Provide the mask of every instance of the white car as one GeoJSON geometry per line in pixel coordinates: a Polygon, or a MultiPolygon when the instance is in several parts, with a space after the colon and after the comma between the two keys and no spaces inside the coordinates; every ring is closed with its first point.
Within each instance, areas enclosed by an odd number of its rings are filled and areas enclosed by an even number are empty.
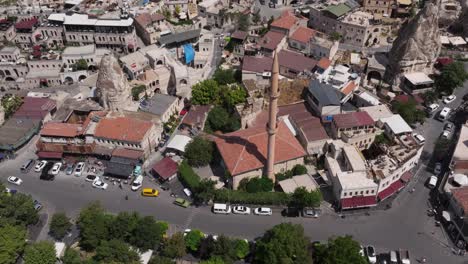
{"type": "Polygon", "coordinates": [[[440,162],[437,162],[435,165],[434,170],[434,174],[439,175],[441,173],[441,169],[442,165],[440,162]]]}
{"type": "Polygon", "coordinates": [[[14,176],[9,176],[7,180],[8,180],[9,183],[14,184],[19,186],[20,185],[21,185],[23,181],[19,178],[14,176]]]}
{"type": "Polygon", "coordinates": [[[455,95],[451,95],[447,97],[442,101],[446,104],[448,104],[452,102],[456,99],[456,96],[455,95]]]}
{"type": "Polygon", "coordinates": [[[258,207],[260,208],[255,208],[254,210],[254,214],[257,215],[267,216],[272,215],[272,210],[271,208],[263,207],[258,207]]]}
{"type": "Polygon", "coordinates": [[[450,132],[446,130],[444,130],[441,135],[441,137],[445,139],[449,139],[450,137],[450,132]]]}
{"type": "Polygon", "coordinates": [[[188,197],[191,197],[192,196],[192,192],[187,188],[184,188],[183,191],[188,197]]]}
{"type": "Polygon", "coordinates": [[[60,162],[56,162],[58,163],[55,163],[50,172],[52,175],[56,175],[59,174],[60,170],[62,166],[62,163],[60,162]]]}
{"type": "Polygon", "coordinates": [[[375,264],[377,261],[375,248],[371,245],[370,245],[366,247],[366,250],[369,262],[372,264],[375,264]]]}
{"type": "Polygon", "coordinates": [[[141,175],[137,176],[135,180],[133,182],[131,186],[131,190],[133,191],[137,191],[138,189],[142,187],[143,177],[144,176],[141,175]]]}
{"type": "Polygon", "coordinates": [[[91,175],[87,175],[85,179],[86,181],[91,182],[100,181],[100,180],[99,176],[94,175],[90,174],[91,175]]]}
{"type": "Polygon", "coordinates": [[[48,161],[43,160],[41,161],[39,161],[35,166],[34,171],[37,172],[41,172],[44,167],[46,166],[47,162],[48,161]]]}
{"type": "Polygon", "coordinates": [[[81,175],[84,170],[85,164],[84,162],[81,162],[77,163],[77,164],[75,168],[74,175],[77,176],[81,176],[81,175]]]}
{"type": "Polygon", "coordinates": [[[436,187],[438,179],[437,176],[431,176],[429,179],[428,183],[428,187],[432,189],[436,187]]]}
{"type": "Polygon", "coordinates": [[[96,180],[98,181],[94,181],[92,184],[93,187],[104,190],[107,189],[108,185],[108,184],[101,181],[102,180],[96,180]]]}
{"type": "Polygon", "coordinates": [[[251,209],[249,207],[238,205],[239,206],[234,206],[233,208],[233,212],[234,214],[238,214],[249,215],[251,213],[251,209]]]}
{"type": "Polygon", "coordinates": [[[439,107],[439,105],[434,103],[434,104],[429,105],[429,107],[427,109],[428,112],[431,113],[435,112],[439,107]]]}

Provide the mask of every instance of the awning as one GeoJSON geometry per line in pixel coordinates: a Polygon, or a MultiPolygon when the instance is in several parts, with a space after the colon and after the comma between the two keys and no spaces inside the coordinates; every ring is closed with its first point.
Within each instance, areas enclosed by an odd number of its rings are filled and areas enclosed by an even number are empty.
{"type": "Polygon", "coordinates": [[[400,179],[401,181],[405,183],[409,182],[413,175],[411,172],[412,171],[408,171],[404,173],[403,174],[400,179]]]}
{"type": "Polygon", "coordinates": [[[172,138],[172,139],[168,144],[166,148],[169,149],[173,149],[177,150],[184,153],[186,145],[192,140],[189,136],[181,135],[177,135],[172,138]]]}
{"type": "Polygon", "coordinates": [[[398,180],[399,181],[397,181],[393,183],[384,190],[379,193],[378,196],[379,200],[381,201],[387,198],[398,191],[402,189],[404,186],[403,182],[398,180]]]}
{"type": "Polygon", "coordinates": [[[356,197],[346,198],[341,199],[341,208],[343,209],[347,209],[358,208],[375,206],[377,204],[375,196],[360,196],[356,197]]]}
{"type": "Polygon", "coordinates": [[[443,219],[444,219],[448,222],[452,221],[451,220],[451,216],[450,212],[446,211],[443,211],[442,214],[443,219]]]}
{"type": "Polygon", "coordinates": [[[42,151],[37,153],[37,156],[42,159],[61,159],[63,155],[63,152],[46,152],[42,151]]]}

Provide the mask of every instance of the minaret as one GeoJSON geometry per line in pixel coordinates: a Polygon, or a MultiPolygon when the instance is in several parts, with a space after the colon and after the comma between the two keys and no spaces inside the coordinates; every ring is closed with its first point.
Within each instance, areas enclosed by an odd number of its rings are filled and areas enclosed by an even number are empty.
{"type": "Polygon", "coordinates": [[[267,165],[267,176],[275,183],[274,159],[275,161],[275,147],[277,127],[277,117],[279,90],[278,84],[279,76],[279,66],[277,53],[275,50],[272,69],[271,80],[270,98],[269,109],[269,118],[267,130],[268,134],[268,142],[267,165]]]}

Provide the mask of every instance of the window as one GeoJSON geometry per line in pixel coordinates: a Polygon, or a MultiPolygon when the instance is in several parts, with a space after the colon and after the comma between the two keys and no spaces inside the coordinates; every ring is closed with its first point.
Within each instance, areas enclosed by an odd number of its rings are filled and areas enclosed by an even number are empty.
{"type": "Polygon", "coordinates": [[[347,196],[347,193],[345,192],[344,191],[343,196],[347,196]]]}
{"type": "Polygon", "coordinates": [[[374,190],[371,190],[372,195],[374,192],[374,190]]]}
{"type": "Polygon", "coordinates": [[[363,191],[360,191],[361,196],[363,193],[363,191]]]}
{"type": "Polygon", "coordinates": [[[369,194],[369,190],[366,190],[366,194],[369,194]]]}

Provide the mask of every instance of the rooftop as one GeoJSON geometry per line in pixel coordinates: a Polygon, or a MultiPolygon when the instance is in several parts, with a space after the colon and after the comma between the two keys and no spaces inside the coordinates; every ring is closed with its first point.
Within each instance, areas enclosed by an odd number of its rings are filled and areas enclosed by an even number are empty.
{"type": "Polygon", "coordinates": [[[161,178],[166,179],[170,178],[172,176],[177,173],[178,168],[178,164],[173,160],[169,157],[164,158],[153,165],[152,170],[160,176],[161,178]]]}
{"type": "Polygon", "coordinates": [[[239,30],[236,30],[233,34],[232,32],[231,38],[234,39],[245,40],[247,38],[248,34],[247,32],[239,30]]]}
{"type": "Polygon", "coordinates": [[[364,159],[362,155],[358,149],[355,146],[346,144],[343,148],[343,153],[347,160],[347,164],[352,168],[350,169],[354,172],[361,171],[366,171],[366,164],[364,159]]]}
{"type": "Polygon", "coordinates": [[[463,209],[464,210],[464,214],[465,216],[468,215],[468,187],[463,187],[456,189],[452,190],[452,194],[454,198],[463,209]]]}
{"type": "Polygon", "coordinates": [[[16,23],[15,26],[16,29],[31,29],[36,25],[38,24],[38,19],[36,18],[31,18],[29,19],[23,20],[16,23]]]}
{"type": "Polygon", "coordinates": [[[314,191],[318,188],[318,184],[313,180],[311,176],[305,174],[303,175],[298,175],[291,178],[279,182],[279,184],[284,192],[287,193],[294,193],[295,190],[300,187],[304,187],[309,191],[314,191]]]}
{"type": "Polygon", "coordinates": [[[369,115],[367,112],[351,112],[353,113],[338,114],[333,116],[333,121],[337,128],[350,128],[362,126],[369,126],[374,125],[374,121],[369,115]]]}
{"type": "Polygon", "coordinates": [[[393,116],[393,114],[386,105],[376,105],[374,106],[361,107],[360,106],[359,111],[367,112],[372,119],[376,122],[381,119],[393,116]]]}
{"type": "Polygon", "coordinates": [[[326,68],[327,70],[329,66],[330,68],[331,62],[328,58],[323,57],[318,61],[317,66],[318,67],[325,70],[326,68]]]}
{"type": "Polygon", "coordinates": [[[77,56],[81,55],[94,54],[96,49],[94,44],[90,44],[90,45],[79,46],[73,47],[75,46],[69,46],[65,48],[62,54],[62,56],[77,56]]]}
{"type": "Polygon", "coordinates": [[[461,128],[459,138],[455,148],[453,156],[452,161],[467,161],[468,159],[468,123],[465,123],[461,128]]]}
{"type": "Polygon", "coordinates": [[[40,128],[41,120],[37,119],[18,118],[12,117],[5,122],[0,128],[0,149],[10,150],[14,150],[18,147],[24,143],[31,137],[32,137],[36,130],[40,128]]]}
{"type": "Polygon", "coordinates": [[[166,35],[159,38],[158,42],[162,45],[166,45],[174,43],[179,43],[191,40],[199,37],[200,35],[201,30],[199,29],[193,29],[195,30],[190,30],[182,32],[166,35]]]}
{"type": "Polygon", "coordinates": [[[263,48],[270,50],[275,50],[279,44],[285,36],[283,33],[273,31],[269,31],[259,40],[258,45],[263,48]]]}
{"type": "Polygon", "coordinates": [[[277,19],[272,22],[270,26],[288,30],[290,30],[295,24],[299,19],[300,18],[295,17],[291,12],[287,11],[286,11],[277,19]]]}
{"type": "Polygon", "coordinates": [[[320,103],[320,104],[325,106],[330,105],[334,105],[339,106],[340,104],[341,96],[339,91],[334,88],[330,85],[325,83],[323,83],[316,79],[315,79],[310,82],[310,84],[308,90],[320,103]]]}
{"type": "Polygon", "coordinates": [[[150,24],[154,22],[165,20],[165,18],[162,14],[158,13],[154,13],[152,14],[145,12],[147,13],[142,13],[138,15],[135,19],[136,22],[139,23],[142,27],[146,27],[150,24]]]}
{"type": "Polygon", "coordinates": [[[255,72],[258,73],[271,72],[273,63],[273,59],[271,57],[267,57],[263,56],[262,57],[254,56],[244,56],[242,66],[242,70],[245,71],[255,72]]]}
{"type": "Polygon", "coordinates": [[[331,14],[336,18],[338,18],[348,13],[351,9],[349,6],[344,3],[340,3],[342,4],[335,5],[331,5],[327,8],[325,10],[331,14]]]}
{"type": "Polygon", "coordinates": [[[381,118],[381,121],[386,124],[391,131],[396,135],[398,135],[404,133],[410,133],[413,131],[412,129],[402,117],[398,114],[394,114],[394,115],[385,118],[381,118]]]}
{"type": "Polygon", "coordinates": [[[300,53],[285,50],[281,50],[278,54],[278,59],[280,66],[280,67],[284,67],[298,71],[296,72],[310,71],[314,68],[317,63],[317,61],[307,57],[300,53]]]}
{"type": "Polygon", "coordinates": [[[100,120],[97,125],[94,134],[96,137],[127,142],[132,142],[140,144],[144,137],[146,135],[153,125],[150,121],[143,121],[135,118],[123,117],[116,117],[112,118],[106,117],[100,120]]]}
{"type": "Polygon", "coordinates": [[[367,188],[377,188],[378,186],[371,177],[368,177],[367,173],[363,171],[359,171],[361,172],[351,172],[353,173],[346,172],[338,173],[337,176],[341,185],[344,191],[345,190],[349,190],[367,188]]]}
{"type": "Polygon", "coordinates": [[[312,29],[303,26],[299,26],[289,38],[291,40],[299,41],[300,42],[305,43],[309,42],[312,37],[316,34],[316,31],[312,29]]]}
{"type": "Polygon", "coordinates": [[[403,76],[414,85],[431,84],[435,82],[424,73],[422,72],[414,72],[412,73],[407,73],[403,76]]]}
{"type": "Polygon", "coordinates": [[[82,125],[78,124],[63,123],[55,122],[46,122],[40,132],[40,136],[61,137],[72,138],[77,136],[81,134],[82,130],[82,125]]]}
{"type": "Polygon", "coordinates": [[[206,117],[212,106],[210,105],[192,105],[190,109],[185,115],[182,121],[183,124],[186,124],[191,126],[202,125],[205,121],[206,117]]]}
{"type": "Polygon", "coordinates": [[[42,119],[49,113],[56,109],[56,102],[53,100],[47,98],[25,97],[23,103],[18,110],[14,113],[13,117],[19,118],[42,119]]]}
{"type": "MultiPolygon", "coordinates": [[[[240,174],[250,171],[263,168],[266,162],[267,150],[267,132],[263,126],[259,128],[250,128],[218,136],[215,140],[217,146],[229,172],[234,176],[240,174]]],[[[303,157],[306,155],[305,151],[287,127],[284,122],[280,122],[278,126],[278,131],[276,135],[275,159],[274,164],[303,157]]]]}
{"type": "Polygon", "coordinates": [[[66,15],[64,18],[64,25],[86,25],[90,26],[113,27],[127,27],[132,26],[133,22],[133,18],[119,19],[101,19],[89,18],[89,16],[84,14],[75,14],[77,13],[70,15],[66,15]]]}
{"type": "Polygon", "coordinates": [[[144,101],[144,102],[140,108],[141,111],[150,113],[161,116],[166,113],[166,112],[170,107],[175,102],[179,99],[178,98],[170,95],[162,94],[155,94],[154,96],[144,101]]]}

